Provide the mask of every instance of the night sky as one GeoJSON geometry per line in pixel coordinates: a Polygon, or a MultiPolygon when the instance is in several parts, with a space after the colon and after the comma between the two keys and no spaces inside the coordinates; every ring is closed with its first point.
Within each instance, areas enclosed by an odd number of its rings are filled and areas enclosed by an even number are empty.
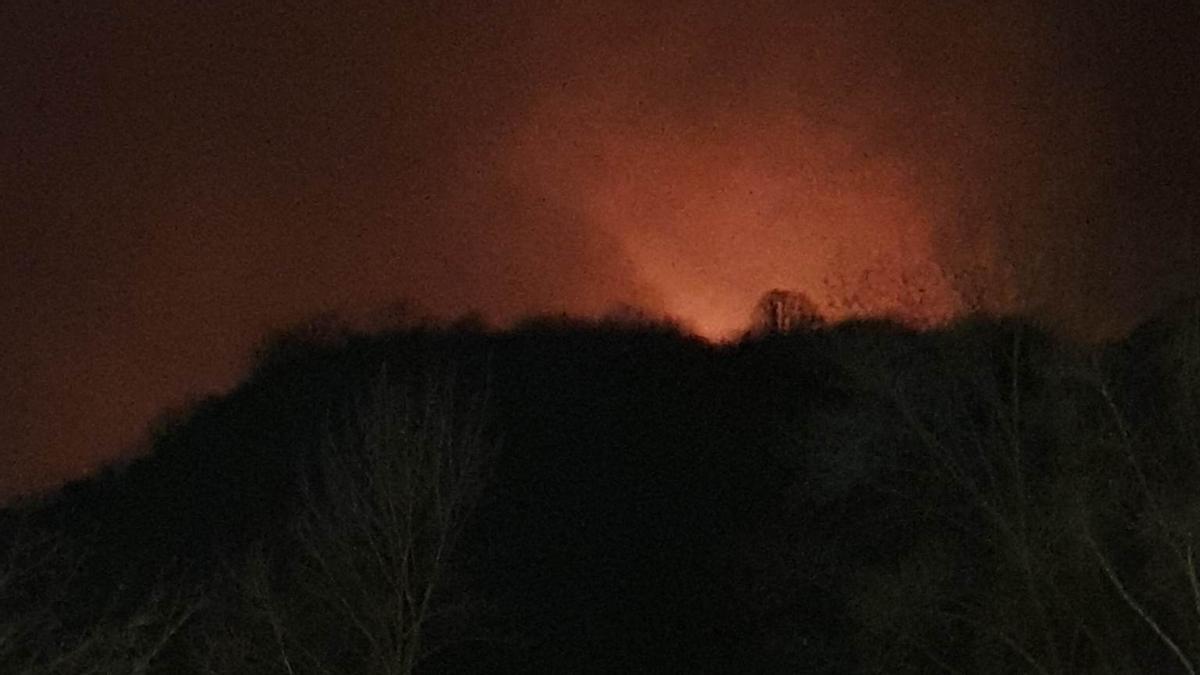
{"type": "Polygon", "coordinates": [[[708,338],[728,337],[743,327],[758,296],[774,287],[803,290],[834,318],[855,312],[894,313],[918,323],[938,321],[970,309],[1030,312],[1077,336],[1112,337],[1198,284],[1200,189],[1200,3],[1012,2],[605,2],[551,3],[316,2],[290,3],[16,0],[0,7],[0,495],[54,483],[127,452],[159,410],[235,383],[265,332],[329,309],[368,323],[402,300],[443,318],[474,310],[501,324],[538,311],[596,315],[625,304],[673,316],[708,338]]]}

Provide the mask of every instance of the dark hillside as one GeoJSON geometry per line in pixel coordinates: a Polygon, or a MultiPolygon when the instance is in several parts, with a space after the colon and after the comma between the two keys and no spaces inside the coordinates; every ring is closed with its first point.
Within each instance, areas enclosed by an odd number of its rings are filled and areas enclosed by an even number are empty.
{"type": "Polygon", "coordinates": [[[976,319],[925,334],[882,322],[811,325],[715,347],[662,325],[546,319],[498,333],[467,325],[376,334],[293,332],[273,339],[242,386],[159,421],[148,456],[69,487],[45,503],[10,507],[0,521],[6,552],[0,599],[9,619],[0,633],[0,662],[13,672],[321,672],[931,672],[1128,672],[1152,665],[1159,672],[1188,672],[1200,652],[1192,534],[1200,519],[1200,334],[1196,306],[1183,306],[1119,344],[1086,348],[1061,342],[1023,322],[976,319]]]}

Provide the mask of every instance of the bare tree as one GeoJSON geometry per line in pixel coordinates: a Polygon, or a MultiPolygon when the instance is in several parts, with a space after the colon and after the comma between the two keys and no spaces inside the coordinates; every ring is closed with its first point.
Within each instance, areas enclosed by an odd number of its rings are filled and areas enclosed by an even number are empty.
{"type": "Polygon", "coordinates": [[[4,538],[0,567],[0,668],[5,673],[23,674],[44,673],[87,675],[121,672],[136,674],[152,672],[180,630],[205,604],[203,590],[193,585],[181,585],[173,582],[175,570],[167,570],[145,595],[124,608],[124,599],[113,597],[108,605],[92,613],[77,594],[79,584],[78,575],[89,562],[84,546],[60,531],[32,524],[27,513],[7,513],[13,521],[4,538]]]}
{"type": "Polygon", "coordinates": [[[286,672],[366,672],[386,675],[410,673],[430,649],[425,640],[428,624],[437,613],[451,552],[461,533],[480,486],[483,466],[492,446],[484,435],[481,397],[464,404],[452,374],[432,375],[410,387],[390,382],[384,370],[365,397],[352,406],[342,423],[331,427],[322,444],[316,466],[302,481],[303,510],[294,527],[301,554],[294,574],[298,592],[274,598],[262,571],[256,584],[259,606],[266,612],[279,665],[286,672]]]}
{"type": "Polygon", "coordinates": [[[50,590],[60,588],[59,584],[46,581],[61,581],[59,569],[66,553],[65,541],[49,532],[35,527],[30,522],[28,512],[14,509],[5,514],[8,521],[0,538],[0,667],[4,672],[19,673],[37,672],[38,664],[47,660],[48,636],[53,633],[54,619],[50,607],[50,598],[39,599],[30,597],[32,589],[39,586],[50,590]]]}
{"type": "MultiPolygon", "coordinates": [[[[1018,329],[1005,350],[1003,368],[985,360],[977,349],[944,354],[931,372],[888,377],[881,385],[899,418],[897,442],[912,450],[887,488],[926,528],[895,564],[871,568],[857,579],[851,609],[865,629],[861,644],[865,660],[882,672],[1022,672],[1043,673],[1194,672],[1200,656],[1197,634],[1200,600],[1194,533],[1200,529],[1194,435],[1131,419],[1093,355],[1043,351],[1030,345],[1018,329]]],[[[1172,412],[1189,421],[1200,412],[1188,405],[1172,412]]],[[[1196,341],[1190,363],[1200,363],[1200,341],[1196,341]]],[[[1200,391],[1195,377],[1179,388],[1200,391]]]]}

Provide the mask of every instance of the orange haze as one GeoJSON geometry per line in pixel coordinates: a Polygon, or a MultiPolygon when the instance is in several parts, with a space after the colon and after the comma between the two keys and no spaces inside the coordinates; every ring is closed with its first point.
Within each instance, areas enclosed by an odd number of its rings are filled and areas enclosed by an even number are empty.
{"type": "Polygon", "coordinates": [[[674,316],[708,337],[726,337],[744,327],[756,298],[773,287],[803,291],[831,317],[886,312],[916,323],[938,322],[967,308],[1030,312],[1081,336],[1115,335],[1173,297],[1196,288],[1200,73],[1200,5],[1194,3],[898,3],[866,0],[523,3],[413,2],[302,3],[288,10],[235,1],[127,3],[4,3],[0,13],[0,236],[0,496],[86,473],[132,447],[158,410],[235,383],[264,332],[328,309],[366,318],[403,299],[445,318],[475,310],[501,324],[540,311],[595,315],[624,304],[674,316]]]}

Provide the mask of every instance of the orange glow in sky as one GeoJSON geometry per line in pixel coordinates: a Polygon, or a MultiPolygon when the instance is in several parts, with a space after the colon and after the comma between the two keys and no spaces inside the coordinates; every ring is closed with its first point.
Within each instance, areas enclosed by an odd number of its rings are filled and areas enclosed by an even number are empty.
{"type": "MultiPolygon", "coordinates": [[[[705,337],[723,339],[743,332],[758,297],[774,287],[805,292],[833,320],[864,314],[888,314],[922,326],[943,321],[965,311],[960,293],[938,269],[932,234],[946,210],[921,182],[919,158],[879,152],[872,147],[869,130],[815,122],[802,107],[747,114],[744,110],[714,113],[695,119],[656,119],[656,111],[642,110],[623,116],[617,112],[626,101],[609,81],[590,90],[584,85],[553,95],[533,106],[512,140],[506,162],[509,181],[532,200],[575,214],[588,228],[609,234],[645,285],[654,290],[659,311],[679,319],[705,337]]],[[[1007,297],[999,278],[993,280],[993,298],[1007,297]]]]}
{"type": "Polygon", "coordinates": [[[299,3],[285,10],[267,3],[211,2],[143,3],[5,2],[0,15],[0,449],[0,496],[78,476],[138,447],[148,423],[163,409],[236,384],[256,344],[269,331],[328,310],[364,318],[401,300],[446,320],[472,311],[501,326],[541,312],[595,317],[627,305],[674,317],[710,339],[738,334],[762,293],[779,288],[805,293],[831,318],[882,313],[928,325],[969,309],[1027,312],[1088,337],[1116,335],[1181,293],[1200,288],[1200,126],[1200,3],[1085,3],[1069,0],[898,3],[885,0],[610,0],[574,3],[450,1],[299,3]]]}

